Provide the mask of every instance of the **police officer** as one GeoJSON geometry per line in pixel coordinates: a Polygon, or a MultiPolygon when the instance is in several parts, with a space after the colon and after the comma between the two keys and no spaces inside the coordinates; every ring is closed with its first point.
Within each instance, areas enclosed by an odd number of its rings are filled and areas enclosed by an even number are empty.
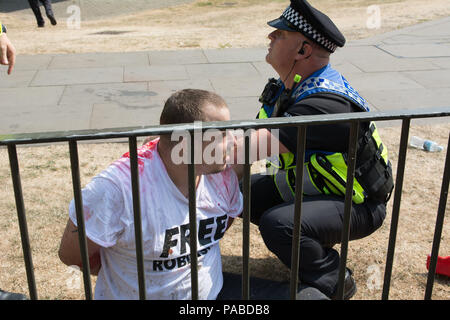
{"type": "MultiPolygon", "coordinates": [[[[257,118],[281,117],[354,112],[365,112],[369,110],[367,103],[337,70],[330,66],[330,55],[345,44],[345,38],[328,16],[311,6],[307,1],[291,0],[290,4],[280,17],[267,23],[276,30],[269,34],[270,43],[266,60],[280,76],[278,80],[270,79],[260,99],[263,104],[257,118]]],[[[306,133],[306,153],[304,167],[304,189],[301,226],[299,279],[301,283],[315,287],[331,299],[336,298],[340,256],[333,246],[340,242],[343,225],[346,170],[346,157],[350,127],[348,123],[308,126],[306,133]]],[[[295,171],[296,163],[297,130],[294,126],[279,128],[278,135],[266,129],[259,129],[254,136],[261,140],[279,139],[279,154],[268,162],[268,173],[251,176],[251,221],[258,225],[265,244],[286,266],[290,267],[294,218],[295,171]]],[[[386,203],[394,186],[386,148],[382,145],[374,123],[362,123],[360,127],[353,202],[350,225],[350,240],[366,237],[381,226],[386,214],[386,203]]],[[[343,299],[349,299],[357,292],[351,269],[346,269],[343,299]]]]}
{"type": "Polygon", "coordinates": [[[39,6],[39,1],[42,3],[45,9],[46,14],[52,25],[56,25],[57,23],[53,13],[51,0],[28,0],[30,6],[35,16],[37,21],[38,27],[43,27],[45,26],[45,22],[42,16],[39,6]]]}

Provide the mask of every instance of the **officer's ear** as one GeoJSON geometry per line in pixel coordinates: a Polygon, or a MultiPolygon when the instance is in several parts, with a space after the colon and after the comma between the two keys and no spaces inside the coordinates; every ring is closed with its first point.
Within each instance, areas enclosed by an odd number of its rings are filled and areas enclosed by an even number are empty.
{"type": "Polygon", "coordinates": [[[306,59],[310,57],[312,53],[312,47],[308,41],[303,41],[301,46],[298,52],[298,55],[295,60],[299,60],[306,57],[306,59]]]}

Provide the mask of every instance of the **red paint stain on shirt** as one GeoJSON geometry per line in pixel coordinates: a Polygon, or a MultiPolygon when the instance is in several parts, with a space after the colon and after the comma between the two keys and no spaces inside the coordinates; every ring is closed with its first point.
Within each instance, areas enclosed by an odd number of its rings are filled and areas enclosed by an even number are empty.
{"type": "MultiPolygon", "coordinates": [[[[138,165],[139,173],[142,174],[144,169],[144,160],[147,159],[152,159],[154,150],[159,142],[159,138],[150,141],[137,149],[138,163],[138,165]]],[[[121,158],[114,163],[114,165],[120,166],[120,164],[124,163],[126,159],[130,159],[130,152],[126,152],[121,158]]]]}

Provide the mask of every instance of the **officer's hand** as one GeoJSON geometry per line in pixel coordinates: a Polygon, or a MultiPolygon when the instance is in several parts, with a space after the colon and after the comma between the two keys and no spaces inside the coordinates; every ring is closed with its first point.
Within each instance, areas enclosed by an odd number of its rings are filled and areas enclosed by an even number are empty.
{"type": "Polygon", "coordinates": [[[10,41],[5,33],[0,34],[0,64],[5,65],[9,65],[8,72],[10,75],[12,71],[15,63],[16,51],[13,45],[10,41]]]}

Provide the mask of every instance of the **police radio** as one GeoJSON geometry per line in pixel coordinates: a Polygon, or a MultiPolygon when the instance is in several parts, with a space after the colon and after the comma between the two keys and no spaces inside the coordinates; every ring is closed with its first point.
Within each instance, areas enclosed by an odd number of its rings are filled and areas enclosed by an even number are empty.
{"type": "Polygon", "coordinates": [[[263,91],[259,98],[259,102],[260,102],[265,105],[269,105],[269,106],[274,104],[277,97],[278,97],[278,93],[282,88],[282,83],[274,78],[270,78],[265,86],[263,91]]]}

